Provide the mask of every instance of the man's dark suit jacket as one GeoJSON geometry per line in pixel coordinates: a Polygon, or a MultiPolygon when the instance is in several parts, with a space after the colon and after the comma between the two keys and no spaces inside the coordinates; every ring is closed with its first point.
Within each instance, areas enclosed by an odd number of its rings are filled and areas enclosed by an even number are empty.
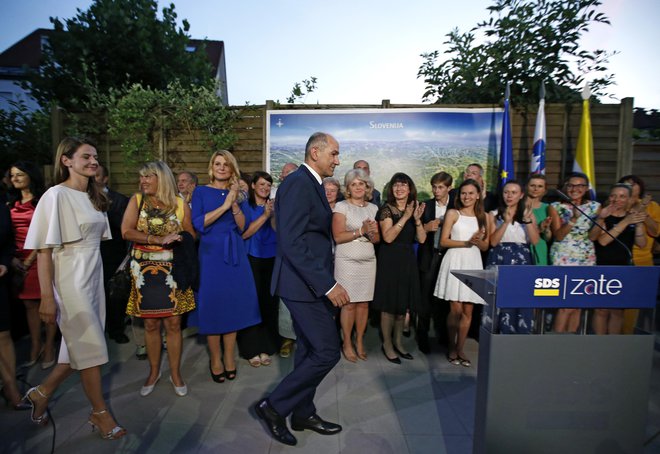
{"type": "Polygon", "coordinates": [[[335,284],[333,276],[332,237],[331,225],[332,219],[332,212],[326,198],[323,188],[305,165],[288,176],[278,189],[275,202],[275,208],[277,239],[277,252],[271,284],[271,292],[283,298],[298,301],[316,301],[323,297],[335,284]]]}
{"type": "MultiPolygon", "coordinates": [[[[493,210],[497,209],[498,203],[498,199],[497,195],[487,190],[485,199],[483,201],[484,211],[487,213],[493,210]]],[[[449,194],[450,200],[451,208],[454,208],[455,199],[457,195],[457,189],[451,189],[449,194]]]]}
{"type": "Polygon", "coordinates": [[[127,246],[121,235],[121,225],[124,213],[130,200],[122,194],[108,188],[108,192],[106,194],[110,200],[110,204],[107,213],[112,239],[110,240],[101,242],[101,251],[104,268],[104,282],[106,282],[113,274],[127,253],[127,246]]]}
{"type": "MultiPolygon", "coordinates": [[[[418,262],[420,271],[425,272],[430,270],[432,258],[434,253],[438,253],[435,250],[434,239],[435,232],[427,232],[427,240],[423,243],[419,245],[418,254],[418,262]]],[[[421,219],[421,223],[425,224],[435,219],[435,208],[436,204],[434,198],[425,201],[425,209],[421,219]]],[[[447,205],[447,210],[454,208],[454,200],[450,195],[447,205]]]]}

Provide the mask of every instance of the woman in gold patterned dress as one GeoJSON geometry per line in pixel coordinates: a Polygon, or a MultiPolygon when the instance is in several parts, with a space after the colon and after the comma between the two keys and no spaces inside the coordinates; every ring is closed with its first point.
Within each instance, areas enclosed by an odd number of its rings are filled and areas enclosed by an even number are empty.
{"type": "Polygon", "coordinates": [[[191,222],[190,208],[176,192],[176,183],[170,168],[162,160],[144,164],[139,172],[141,193],[135,194],[130,200],[122,222],[122,234],[125,240],[133,242],[130,265],[132,278],[132,288],[126,310],[127,314],[145,319],[145,342],[150,368],[150,373],[140,391],[141,396],[149,396],[160,378],[161,340],[161,324],[165,326],[167,342],[167,352],[170,365],[170,380],[177,396],[187,395],[187,387],[180,373],[182,338],[180,325],[182,314],[194,309],[195,305],[192,288],[178,285],[174,277],[173,263],[175,251],[183,240],[186,232],[193,238],[195,234],[191,222]]]}

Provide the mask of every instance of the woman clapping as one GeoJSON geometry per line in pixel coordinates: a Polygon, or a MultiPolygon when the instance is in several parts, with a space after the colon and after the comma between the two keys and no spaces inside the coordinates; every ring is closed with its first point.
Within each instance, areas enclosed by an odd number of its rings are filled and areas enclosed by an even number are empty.
{"type": "Polygon", "coordinates": [[[343,337],[343,353],[346,359],[354,363],[359,358],[366,361],[367,356],[364,346],[363,339],[368,319],[368,304],[373,299],[376,271],[376,259],[373,244],[380,242],[378,225],[375,219],[378,208],[374,204],[366,202],[372,198],[373,182],[363,170],[353,168],[345,176],[346,200],[336,203],[333,212],[333,235],[336,243],[335,260],[335,278],[349,293],[351,303],[342,307],[340,318],[343,337]],[[354,325],[356,333],[356,344],[357,356],[352,344],[352,333],[354,325]]]}

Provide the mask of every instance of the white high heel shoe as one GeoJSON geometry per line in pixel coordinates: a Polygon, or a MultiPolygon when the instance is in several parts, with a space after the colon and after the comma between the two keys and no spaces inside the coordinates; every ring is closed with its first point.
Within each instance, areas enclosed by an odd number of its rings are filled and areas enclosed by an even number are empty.
{"type": "Polygon", "coordinates": [[[186,396],[188,392],[187,386],[184,382],[184,385],[179,387],[175,385],[171,376],[170,375],[169,380],[171,382],[174,389],[175,393],[176,394],[180,397],[186,396]]]}
{"type": "Polygon", "coordinates": [[[144,386],[141,387],[140,394],[143,398],[151,394],[161,377],[161,372],[159,372],[158,376],[154,382],[153,384],[144,386]]]}

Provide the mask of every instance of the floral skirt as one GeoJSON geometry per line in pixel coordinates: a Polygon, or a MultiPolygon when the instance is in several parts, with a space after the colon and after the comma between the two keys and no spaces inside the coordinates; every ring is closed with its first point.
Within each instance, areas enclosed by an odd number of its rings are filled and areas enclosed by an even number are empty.
{"type": "MultiPolygon", "coordinates": [[[[519,243],[503,242],[490,250],[487,261],[487,266],[490,267],[494,265],[532,265],[533,261],[529,245],[519,243]]],[[[498,328],[497,332],[504,334],[530,334],[534,327],[534,310],[529,308],[498,309],[498,328]]],[[[492,327],[492,321],[488,315],[484,312],[482,316],[482,324],[490,330],[492,327]]]]}
{"type": "Polygon", "coordinates": [[[184,314],[194,309],[195,305],[194,295],[192,289],[180,290],[172,275],[173,254],[171,250],[158,247],[135,245],[131,252],[132,257],[130,263],[132,285],[126,311],[127,315],[146,318],[158,318],[184,314]]]}

